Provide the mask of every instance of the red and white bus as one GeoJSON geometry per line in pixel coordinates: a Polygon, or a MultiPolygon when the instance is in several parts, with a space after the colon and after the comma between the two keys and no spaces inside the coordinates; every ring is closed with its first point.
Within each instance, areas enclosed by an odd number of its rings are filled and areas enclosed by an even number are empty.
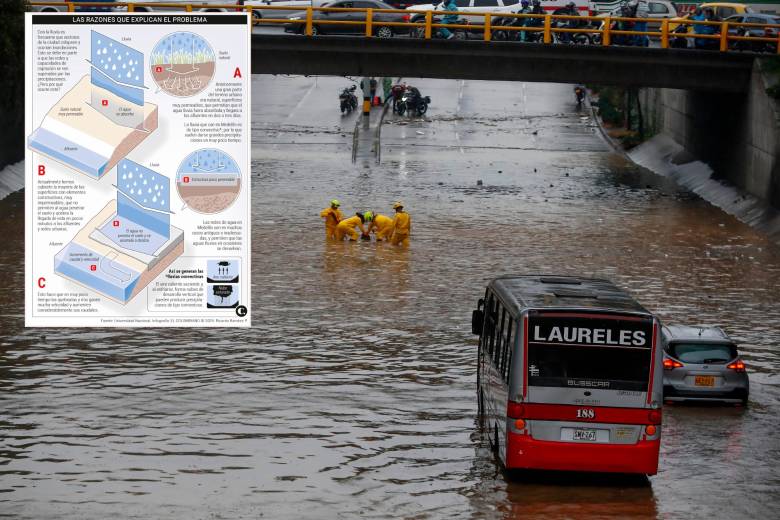
{"type": "Polygon", "coordinates": [[[556,276],[504,276],[491,281],[472,316],[472,331],[479,335],[478,398],[480,418],[501,461],[506,468],[631,473],[652,475],[657,472],[661,431],[663,359],[658,320],[627,293],[606,280],[556,276]]]}

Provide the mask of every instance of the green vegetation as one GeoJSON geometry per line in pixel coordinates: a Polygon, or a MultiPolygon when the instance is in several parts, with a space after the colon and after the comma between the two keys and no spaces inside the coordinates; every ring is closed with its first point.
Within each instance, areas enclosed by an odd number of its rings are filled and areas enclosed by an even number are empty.
{"type": "Polygon", "coordinates": [[[2,15],[0,19],[0,112],[4,120],[3,129],[5,137],[0,143],[0,167],[22,159],[24,154],[24,13],[28,9],[27,0],[3,0],[2,15]]]}
{"type": "Polygon", "coordinates": [[[638,89],[618,87],[604,87],[590,86],[591,90],[598,95],[598,107],[600,116],[611,137],[620,141],[624,148],[629,149],[639,144],[652,135],[653,129],[649,127],[648,122],[641,103],[638,89]]]}
{"type": "Polygon", "coordinates": [[[780,99],[780,57],[774,56],[775,57],[761,58],[761,69],[766,74],[766,78],[772,83],[766,90],[767,94],[771,97],[776,99],[780,99]]]}

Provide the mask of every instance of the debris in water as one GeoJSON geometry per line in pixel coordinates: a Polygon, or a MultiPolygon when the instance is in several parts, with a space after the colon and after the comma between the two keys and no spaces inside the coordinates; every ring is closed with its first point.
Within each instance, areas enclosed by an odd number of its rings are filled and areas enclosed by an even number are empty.
{"type": "Polygon", "coordinates": [[[424,132],[420,131],[416,131],[416,134],[421,135],[425,135],[424,132]]]}
{"type": "Polygon", "coordinates": [[[481,180],[477,180],[477,186],[481,186],[483,185],[483,181],[481,180]]]}
{"type": "Polygon", "coordinates": [[[569,177],[569,173],[568,172],[564,174],[566,175],[564,176],[569,177]]]}
{"type": "Polygon", "coordinates": [[[533,130],[532,135],[536,135],[538,134],[538,130],[535,131],[534,132],[533,130]]]}
{"type": "Polygon", "coordinates": [[[498,170],[498,173],[503,173],[502,170],[498,170]]]}

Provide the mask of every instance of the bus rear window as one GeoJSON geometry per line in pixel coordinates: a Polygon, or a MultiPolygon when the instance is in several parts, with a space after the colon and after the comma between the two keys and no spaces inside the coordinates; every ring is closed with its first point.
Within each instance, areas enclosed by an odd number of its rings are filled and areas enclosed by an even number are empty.
{"type": "Polygon", "coordinates": [[[611,347],[583,347],[556,345],[538,345],[530,344],[528,350],[528,380],[530,386],[641,391],[646,390],[648,386],[651,357],[651,349],[611,347]]]}

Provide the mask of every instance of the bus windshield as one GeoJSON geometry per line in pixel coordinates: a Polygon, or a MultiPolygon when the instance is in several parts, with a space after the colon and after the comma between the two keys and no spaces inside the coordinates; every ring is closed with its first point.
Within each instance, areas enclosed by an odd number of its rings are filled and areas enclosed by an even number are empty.
{"type": "Polygon", "coordinates": [[[528,367],[529,385],[534,386],[642,391],[647,389],[651,358],[649,349],[631,349],[616,347],[605,347],[601,348],[589,347],[538,345],[530,344],[529,348],[528,367]]]}
{"type": "Polygon", "coordinates": [[[641,318],[561,312],[545,313],[539,312],[529,314],[528,347],[528,385],[533,386],[611,390],[644,391],[648,388],[652,358],[653,320],[641,318]]]}

